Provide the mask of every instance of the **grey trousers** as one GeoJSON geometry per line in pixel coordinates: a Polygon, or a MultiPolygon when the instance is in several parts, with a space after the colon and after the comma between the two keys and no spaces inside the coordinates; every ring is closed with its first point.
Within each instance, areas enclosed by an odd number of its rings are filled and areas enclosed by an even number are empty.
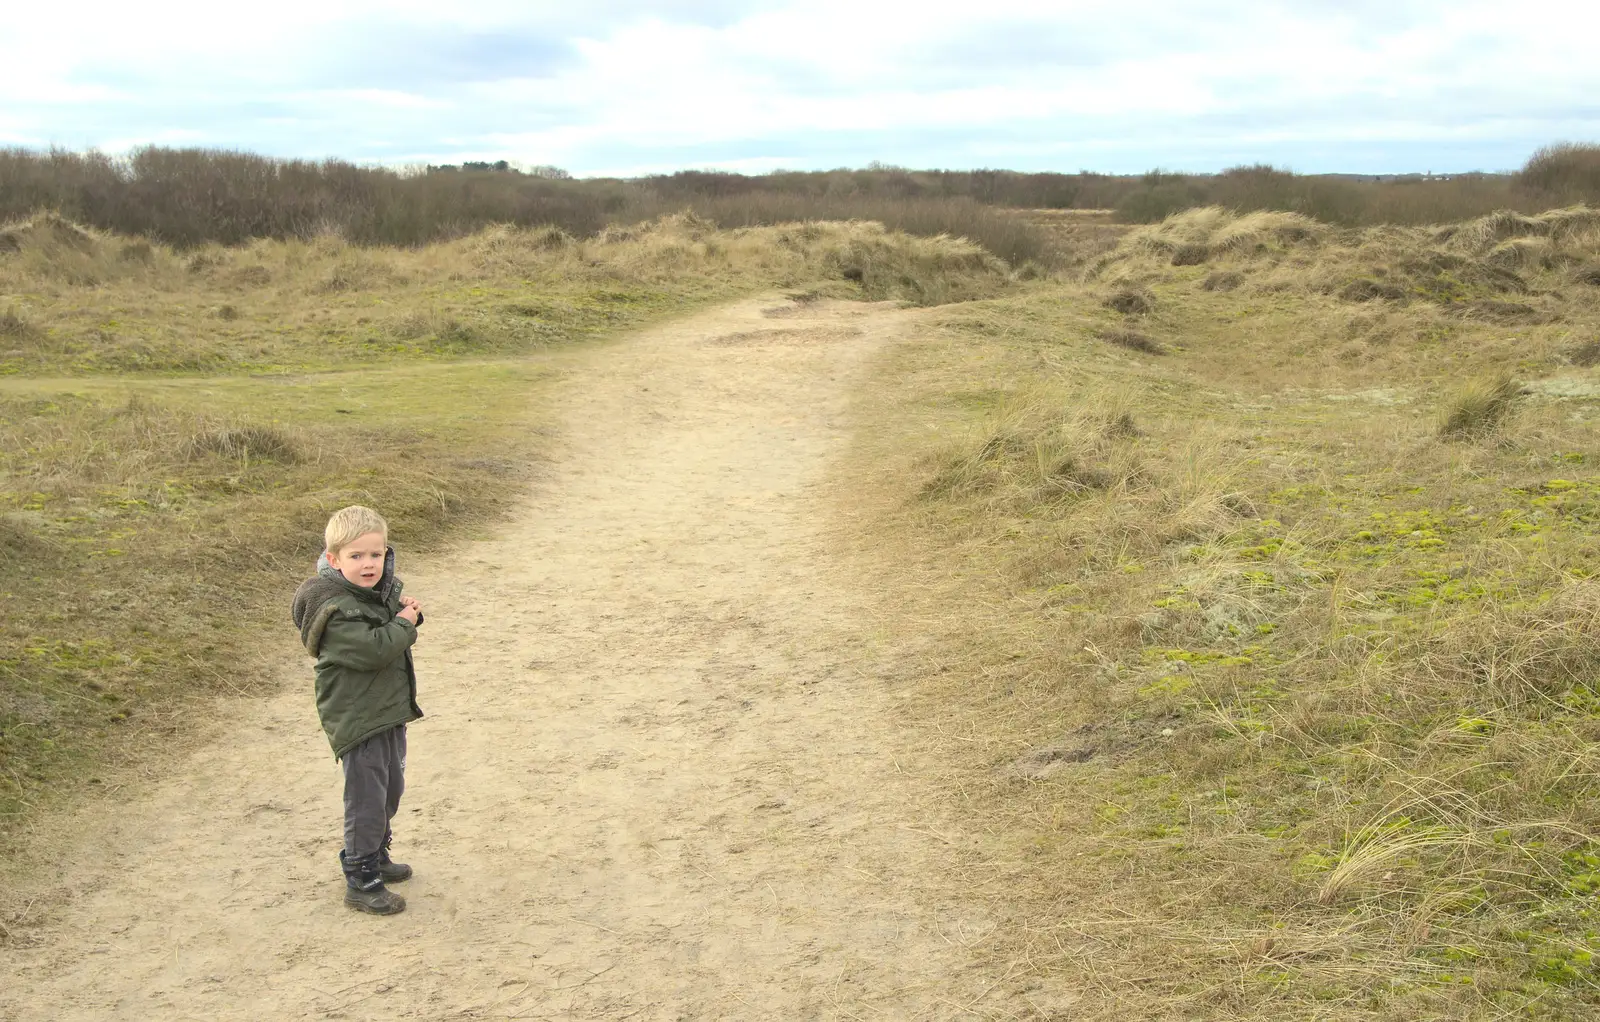
{"type": "Polygon", "coordinates": [[[404,771],[406,755],[406,726],[400,725],[374,735],[346,752],[342,762],[345,779],[344,794],[344,846],[347,860],[359,859],[377,852],[390,836],[390,822],[397,812],[404,787],[404,771]]]}

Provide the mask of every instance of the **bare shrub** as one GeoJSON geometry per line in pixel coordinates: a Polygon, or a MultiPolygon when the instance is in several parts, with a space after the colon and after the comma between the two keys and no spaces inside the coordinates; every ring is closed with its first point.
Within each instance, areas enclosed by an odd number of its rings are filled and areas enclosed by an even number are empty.
{"type": "Polygon", "coordinates": [[[1516,183],[1523,188],[1548,195],[1563,201],[1600,201],[1600,145],[1561,142],[1543,147],[1532,156],[1516,176],[1516,183]]]}
{"type": "Polygon", "coordinates": [[[1128,223],[1155,223],[1183,210],[1211,204],[1202,183],[1187,175],[1169,173],[1157,170],[1145,174],[1139,184],[1120,198],[1116,205],[1118,219],[1128,223]]]}

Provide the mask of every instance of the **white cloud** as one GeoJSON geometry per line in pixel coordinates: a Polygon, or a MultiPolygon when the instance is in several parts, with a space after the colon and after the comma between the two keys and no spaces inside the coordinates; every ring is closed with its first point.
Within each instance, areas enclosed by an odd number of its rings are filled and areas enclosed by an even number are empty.
{"type": "Polygon", "coordinates": [[[396,110],[451,110],[457,105],[452,101],[388,89],[325,89],[290,94],[285,98],[293,102],[301,101],[326,107],[331,104],[346,108],[362,108],[396,110]]]}
{"type": "Polygon", "coordinates": [[[1600,65],[1588,51],[1600,24],[1600,6],[1534,1],[1509,14],[1501,0],[1412,0],[1198,5],[1181,0],[923,1],[915,6],[866,0],[537,3],[473,0],[450,6],[411,0],[283,0],[272,9],[172,0],[142,5],[69,2],[10,12],[0,47],[0,137],[113,146],[174,139],[299,155],[402,161],[412,152],[560,163],[580,172],[713,165],[747,168],[861,162],[874,157],[911,165],[1101,166],[1118,170],[1226,159],[1330,160],[1408,159],[1431,141],[1503,166],[1554,131],[1600,136],[1600,65]]]}

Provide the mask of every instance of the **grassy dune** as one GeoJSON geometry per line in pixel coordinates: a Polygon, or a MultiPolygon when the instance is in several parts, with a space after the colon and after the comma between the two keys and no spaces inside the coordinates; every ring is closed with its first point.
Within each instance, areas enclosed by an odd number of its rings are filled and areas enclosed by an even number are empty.
{"type": "Polygon", "coordinates": [[[36,809],[88,784],[134,783],[124,767],[194,731],[198,706],[216,695],[263,693],[275,684],[261,651],[284,648],[287,594],[313,561],[328,511],[358,500],[385,509],[406,552],[434,547],[500,514],[526,483],[548,436],[539,398],[574,345],[754,289],[825,283],[842,293],[926,304],[995,294],[1010,281],[1004,264],[966,242],[910,238],[866,223],[720,232],[690,217],[672,217],[578,242],[558,230],[492,228],[451,243],[411,250],[355,248],[333,238],[176,252],[145,241],[96,233],[49,214],[0,227],[0,859],[27,833],[36,809]]]}
{"type": "Polygon", "coordinates": [[[874,390],[900,396],[878,410],[867,443],[884,479],[907,479],[882,527],[901,542],[924,620],[943,623],[917,711],[931,739],[968,757],[947,798],[992,836],[957,882],[1011,907],[1010,941],[991,947],[998,972],[1040,970],[1081,978],[1088,995],[1079,1018],[1580,1018],[1600,1009],[1600,804],[1594,799],[1600,736],[1600,376],[1600,212],[1575,207],[1538,216],[1499,214],[1445,228],[1337,229],[1288,213],[1231,214],[1212,207],[1132,231],[1076,279],[1041,282],[1023,294],[934,311],[937,329],[891,358],[874,390]]]}

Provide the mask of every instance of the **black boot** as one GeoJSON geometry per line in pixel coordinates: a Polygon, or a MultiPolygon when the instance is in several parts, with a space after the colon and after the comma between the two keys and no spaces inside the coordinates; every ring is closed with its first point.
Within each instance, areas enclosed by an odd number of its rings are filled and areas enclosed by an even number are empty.
{"type": "Polygon", "coordinates": [[[387,890],[379,866],[379,852],[356,859],[348,859],[345,852],[341,848],[340,860],[347,882],[344,900],[347,905],[360,911],[381,915],[397,914],[405,909],[405,901],[402,897],[387,890]]]}
{"type": "Polygon", "coordinates": [[[386,834],[377,854],[378,871],[385,883],[397,883],[409,879],[413,874],[412,868],[406,864],[394,862],[390,856],[389,849],[392,842],[392,834],[386,834]]]}

